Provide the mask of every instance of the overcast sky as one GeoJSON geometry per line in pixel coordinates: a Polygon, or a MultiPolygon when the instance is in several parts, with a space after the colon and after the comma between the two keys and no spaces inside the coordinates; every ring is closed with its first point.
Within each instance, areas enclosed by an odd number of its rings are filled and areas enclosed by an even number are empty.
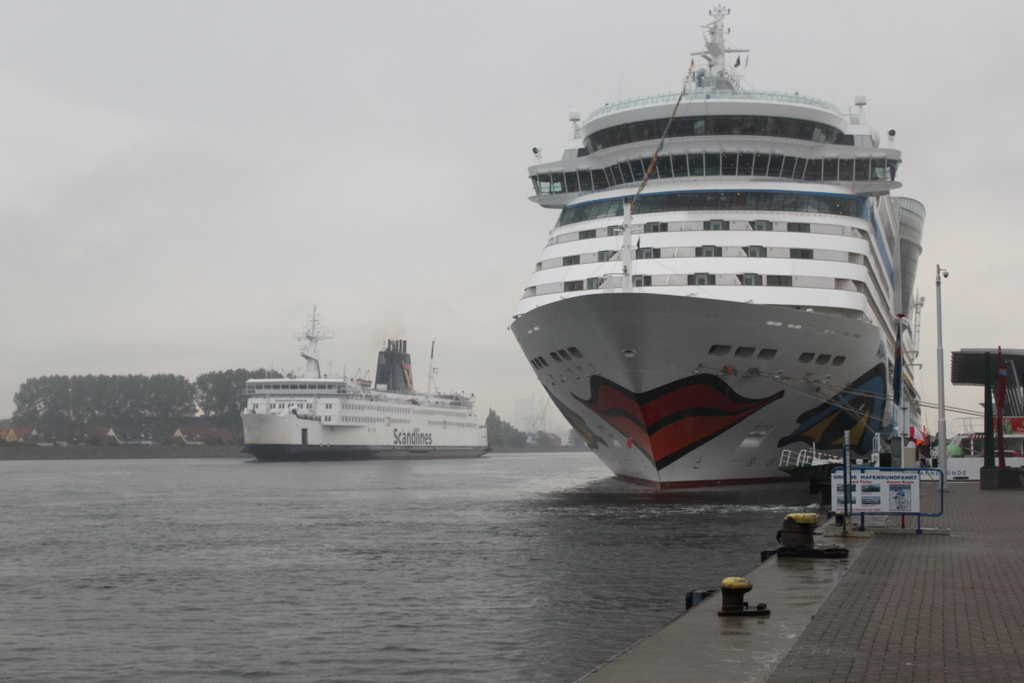
{"type": "MultiPolygon", "coordinates": [[[[294,336],[315,304],[337,338],[323,346],[334,372],[372,368],[380,344],[389,337],[408,338],[419,388],[425,388],[430,340],[437,338],[438,387],[475,393],[481,415],[491,407],[510,420],[516,400],[544,395],[508,329],[512,312],[557,215],[528,201],[531,147],[541,146],[546,160],[560,158],[571,108],[587,113],[618,98],[678,90],[713,2],[420,2],[184,2],[0,2],[0,293],[0,418],[14,411],[13,396],[25,378],[55,374],[199,373],[241,367],[301,368],[294,336]]],[[[918,286],[925,298],[920,384],[926,399],[935,401],[935,263],[952,272],[942,286],[945,350],[969,347],[1024,348],[1022,218],[1012,204],[1020,196],[1024,94],[1019,36],[1024,27],[1024,2],[731,1],[729,46],[752,50],[744,76],[750,88],[797,92],[831,101],[844,110],[865,94],[872,126],[896,130],[904,194],[922,201],[928,211],[918,286]]],[[[976,408],[981,390],[949,388],[947,403],[976,408]]]]}

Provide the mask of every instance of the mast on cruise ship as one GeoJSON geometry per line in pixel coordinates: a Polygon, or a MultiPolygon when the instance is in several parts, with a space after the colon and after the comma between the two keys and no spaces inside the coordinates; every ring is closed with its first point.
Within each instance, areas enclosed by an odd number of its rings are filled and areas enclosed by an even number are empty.
{"type": "Polygon", "coordinates": [[[745,49],[731,49],[725,47],[725,37],[730,31],[724,28],[724,17],[730,14],[730,9],[720,5],[709,11],[713,21],[707,25],[702,26],[705,30],[705,51],[692,53],[692,57],[701,57],[706,61],[706,65],[692,70],[690,78],[698,88],[706,88],[714,90],[740,90],[739,77],[736,71],[740,64],[738,56],[734,65],[730,65],[731,55],[750,52],[745,49]]]}
{"type": "Polygon", "coordinates": [[[299,341],[306,340],[305,345],[300,349],[300,353],[307,362],[304,378],[318,379],[322,377],[320,370],[319,356],[317,345],[319,341],[334,338],[333,333],[319,329],[319,319],[315,306],[308,326],[304,332],[297,335],[299,341]]]}

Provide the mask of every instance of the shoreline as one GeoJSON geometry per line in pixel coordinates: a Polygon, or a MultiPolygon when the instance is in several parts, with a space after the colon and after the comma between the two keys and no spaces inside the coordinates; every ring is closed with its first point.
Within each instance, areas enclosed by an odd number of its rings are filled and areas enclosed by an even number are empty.
{"type": "MultiPolygon", "coordinates": [[[[73,460],[144,459],[226,458],[252,459],[252,455],[241,452],[242,444],[222,446],[183,446],[145,445],[105,446],[11,446],[0,447],[0,461],[73,460]]],[[[515,455],[540,453],[561,454],[589,453],[588,449],[563,448],[556,451],[542,449],[512,448],[490,450],[487,455],[515,455]]]]}

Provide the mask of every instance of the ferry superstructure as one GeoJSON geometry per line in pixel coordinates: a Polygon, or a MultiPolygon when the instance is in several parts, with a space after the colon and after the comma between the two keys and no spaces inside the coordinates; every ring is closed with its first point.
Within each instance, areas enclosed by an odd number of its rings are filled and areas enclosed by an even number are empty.
{"type": "Polygon", "coordinates": [[[904,377],[901,406],[915,405],[910,363],[899,370],[898,354],[912,349],[913,326],[899,322],[915,307],[914,283],[925,210],[917,200],[892,197],[903,155],[893,146],[895,132],[883,137],[867,125],[864,96],[846,114],[828,102],[797,94],[743,90],[739,72],[745,51],[726,47],[725,8],[718,6],[705,30],[705,50],[695,54],[682,91],[606,104],[584,120],[572,111],[573,137],[560,160],[532,165],[533,201],[561,212],[515,312],[511,329],[552,400],[591,449],[620,478],[659,488],[777,481],[780,450],[797,442],[835,452],[849,429],[854,453],[868,453],[876,433],[889,436],[898,417],[892,400],[894,370],[904,377]]]}
{"type": "Polygon", "coordinates": [[[306,341],[300,353],[306,361],[305,377],[299,378],[253,379],[246,382],[247,405],[242,414],[245,445],[242,450],[260,461],[303,461],[326,460],[456,458],[478,457],[488,451],[486,431],[475,413],[473,396],[438,393],[432,390],[434,369],[431,361],[427,394],[414,392],[411,371],[411,361],[405,340],[389,340],[378,356],[375,382],[351,377],[331,378],[321,375],[317,343],[332,336],[320,329],[315,309],[308,327],[300,337],[306,341]]]}

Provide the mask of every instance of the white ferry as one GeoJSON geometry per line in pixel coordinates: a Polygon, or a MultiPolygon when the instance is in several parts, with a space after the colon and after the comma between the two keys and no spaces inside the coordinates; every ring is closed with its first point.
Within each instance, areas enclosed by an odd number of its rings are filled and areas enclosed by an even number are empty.
{"type": "Polygon", "coordinates": [[[572,138],[560,159],[532,165],[533,202],[560,212],[516,310],[511,329],[553,402],[594,452],[620,478],[659,488],[767,482],[786,478],[778,469],[780,450],[804,445],[837,452],[848,429],[855,454],[869,454],[875,434],[891,435],[897,416],[893,400],[894,371],[903,379],[904,428],[920,420],[909,362],[899,371],[898,355],[913,358],[916,326],[914,284],[925,212],[919,201],[891,196],[903,156],[894,146],[894,130],[882,135],[868,123],[865,97],[857,96],[850,112],[806,95],[742,89],[741,73],[746,51],[726,47],[725,8],[718,6],[705,27],[705,50],[695,53],[681,91],[605,104],[585,119],[571,111],[572,138]]]}
{"type": "Polygon", "coordinates": [[[309,326],[300,338],[306,342],[300,353],[306,361],[305,377],[299,378],[253,379],[246,382],[247,405],[242,415],[245,444],[243,450],[261,461],[291,461],[385,459],[466,458],[478,457],[488,451],[486,431],[474,411],[474,397],[461,394],[442,394],[432,391],[434,370],[431,363],[427,394],[414,392],[410,360],[405,340],[390,340],[379,354],[375,382],[351,377],[331,378],[321,375],[317,343],[333,336],[318,329],[319,321],[314,309],[309,326]]]}

